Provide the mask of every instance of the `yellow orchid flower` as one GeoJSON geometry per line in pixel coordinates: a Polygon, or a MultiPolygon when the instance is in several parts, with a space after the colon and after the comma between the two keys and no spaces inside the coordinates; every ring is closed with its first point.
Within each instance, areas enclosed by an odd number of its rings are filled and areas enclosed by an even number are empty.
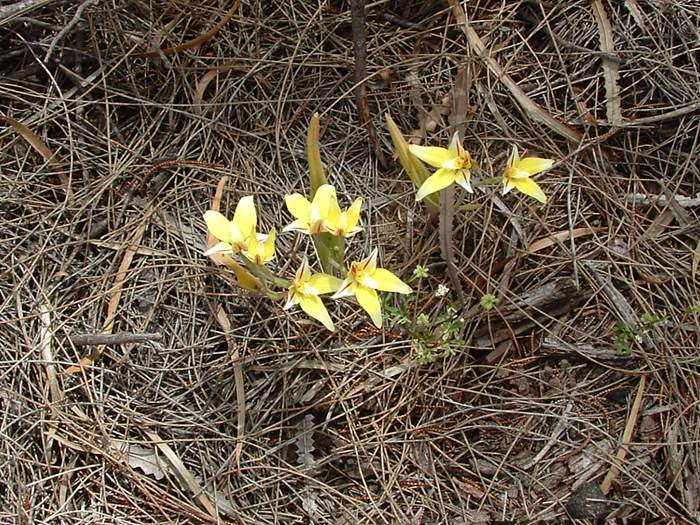
{"type": "Polygon", "coordinates": [[[285,196],[285,202],[290,213],[297,219],[285,227],[283,231],[299,231],[310,234],[328,232],[341,237],[349,237],[363,230],[359,225],[360,211],[363,202],[362,198],[357,198],[347,211],[342,212],[337,202],[336,189],[331,185],[325,184],[320,186],[311,202],[302,195],[297,193],[285,196]]]}
{"type": "Polygon", "coordinates": [[[328,231],[333,234],[340,237],[350,237],[361,231],[363,227],[359,226],[360,213],[363,202],[362,198],[358,197],[346,211],[341,212],[336,201],[332,206],[327,225],[328,231]]]}
{"type": "Polygon", "coordinates": [[[257,217],[253,196],[246,196],[239,200],[235,210],[233,220],[229,221],[225,216],[214,210],[207,211],[204,215],[204,219],[211,234],[220,241],[204,253],[205,257],[217,253],[238,253],[248,249],[249,245],[249,239],[256,236],[257,217]]]}
{"type": "Polygon", "coordinates": [[[268,234],[257,234],[249,238],[247,249],[240,251],[244,256],[254,263],[259,265],[263,265],[273,259],[275,255],[275,246],[276,232],[273,227],[268,234]]]}
{"type": "Polygon", "coordinates": [[[438,168],[420,187],[416,195],[416,201],[422,200],[426,196],[439,191],[455,183],[459,185],[468,192],[473,192],[470,182],[470,170],[472,166],[472,160],[469,152],[462,147],[458,132],[455,132],[448,149],[440,147],[429,147],[414,145],[409,145],[409,151],[415,156],[430,165],[438,168]]]}
{"type": "Polygon", "coordinates": [[[211,234],[220,241],[204,253],[205,257],[217,254],[235,254],[240,253],[253,262],[260,265],[270,261],[274,256],[275,232],[274,228],[267,234],[256,233],[257,217],[253,196],[247,196],[240,199],[235,210],[233,220],[229,221],[219,212],[212,210],[207,211],[204,215],[204,219],[211,234]]]}
{"type": "Polygon", "coordinates": [[[352,262],[346,278],[332,298],[339,298],[354,295],[360,305],[369,315],[377,328],[381,328],[382,324],[381,304],[376,290],[406,294],[412,293],[412,289],[387,269],[377,268],[377,249],[374,249],[370,256],[358,262],[352,262]]]}
{"type": "Polygon", "coordinates": [[[503,191],[504,195],[514,188],[524,194],[532,197],[542,203],[546,203],[547,199],[546,196],[539,186],[531,177],[532,176],[548,169],[554,164],[554,160],[534,157],[528,157],[520,159],[517,148],[514,144],[503,177],[504,186],[503,191]]]}
{"type": "Polygon", "coordinates": [[[289,213],[296,218],[294,221],[283,229],[283,231],[299,231],[310,234],[316,234],[329,231],[328,227],[330,216],[338,207],[335,187],[325,184],[319,187],[314,196],[312,203],[302,195],[298,193],[285,196],[285,200],[289,213]]]}
{"type": "Polygon", "coordinates": [[[298,304],[305,313],[311,317],[318,320],[330,331],[334,331],[335,327],[319,295],[334,292],[339,289],[341,283],[340,279],[327,274],[322,273],[311,275],[307,259],[304,257],[301,265],[297,271],[291,286],[289,288],[287,299],[284,309],[288,309],[298,304]]]}

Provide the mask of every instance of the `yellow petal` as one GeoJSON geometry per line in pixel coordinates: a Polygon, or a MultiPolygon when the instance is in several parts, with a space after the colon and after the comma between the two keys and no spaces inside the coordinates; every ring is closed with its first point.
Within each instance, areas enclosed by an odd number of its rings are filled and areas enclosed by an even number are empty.
{"type": "Polygon", "coordinates": [[[503,183],[504,181],[503,195],[507,194],[509,192],[515,187],[513,184],[512,179],[505,177],[504,176],[503,183]]]}
{"type": "Polygon", "coordinates": [[[310,274],[308,260],[306,256],[304,256],[302,262],[295,275],[294,282],[300,284],[305,282],[309,280],[310,274]]]}
{"type": "Polygon", "coordinates": [[[205,213],[203,217],[210,233],[219,240],[223,242],[231,242],[230,229],[230,222],[220,213],[214,210],[210,210],[205,213]]]}
{"type": "Polygon", "coordinates": [[[382,324],[381,305],[376,291],[366,286],[358,286],[355,292],[357,300],[360,305],[368,314],[377,328],[381,328],[382,324]]]}
{"type": "Polygon", "coordinates": [[[394,292],[404,294],[408,294],[412,293],[412,289],[391,272],[385,269],[379,268],[373,273],[372,278],[376,284],[375,289],[388,292],[394,292]]]}
{"type": "Polygon", "coordinates": [[[466,191],[473,194],[473,190],[470,184],[470,170],[461,170],[455,178],[455,182],[466,191]]]}
{"type": "Polygon", "coordinates": [[[347,278],[341,284],[338,290],[331,298],[336,299],[355,295],[355,291],[357,287],[356,283],[353,279],[347,278]]]}
{"type": "Polygon", "coordinates": [[[534,157],[528,157],[520,160],[515,165],[518,170],[526,172],[530,175],[535,175],[550,168],[554,164],[554,160],[534,157]]]}
{"type": "Polygon", "coordinates": [[[312,288],[318,292],[318,294],[324,294],[338,291],[343,283],[341,280],[333,276],[323,273],[315,274],[310,277],[307,282],[308,286],[312,288]]]}
{"type": "Polygon", "coordinates": [[[443,169],[439,169],[426,180],[416,194],[416,201],[420,201],[428,195],[439,191],[447,187],[455,181],[455,171],[443,169]]]}
{"type": "Polygon", "coordinates": [[[241,198],[236,208],[234,215],[233,222],[240,232],[241,236],[246,239],[250,236],[254,236],[257,224],[257,218],[253,195],[241,198]]]}
{"type": "Polygon", "coordinates": [[[409,150],[412,154],[428,164],[432,166],[440,168],[444,163],[449,161],[455,157],[449,150],[441,147],[428,147],[415,145],[409,145],[409,150]]]}
{"type": "Polygon", "coordinates": [[[448,150],[453,157],[459,156],[463,150],[461,146],[458,130],[453,135],[448,150]]]}
{"type": "Polygon", "coordinates": [[[203,256],[209,256],[220,253],[234,253],[231,244],[220,242],[215,245],[204,252],[203,256]]]}
{"type": "Polygon", "coordinates": [[[310,233],[310,226],[308,221],[298,219],[283,228],[283,232],[298,231],[306,233],[310,233]]]}
{"type": "Polygon", "coordinates": [[[311,209],[311,223],[314,224],[320,221],[328,220],[334,224],[340,216],[340,210],[337,202],[336,191],[332,185],[324,184],[317,191],[314,197],[311,209]]]}
{"type": "Polygon", "coordinates": [[[311,208],[311,203],[302,195],[298,193],[285,195],[285,201],[287,208],[291,215],[295,217],[297,220],[308,224],[311,208]]]}
{"type": "Polygon", "coordinates": [[[322,323],[328,330],[333,331],[335,330],[333,323],[323,303],[319,297],[314,295],[300,294],[299,297],[299,305],[306,314],[322,323]]]}
{"type": "Polygon", "coordinates": [[[244,256],[252,262],[257,264],[261,264],[260,257],[262,252],[260,249],[261,244],[254,235],[245,240],[247,247],[241,250],[242,255],[244,256]]]}
{"type": "Polygon", "coordinates": [[[264,263],[268,262],[274,258],[275,254],[275,246],[276,232],[273,227],[270,231],[268,236],[263,245],[263,261],[264,263]]]}
{"type": "Polygon", "coordinates": [[[375,271],[377,266],[378,251],[375,247],[368,257],[364,259],[359,263],[363,270],[369,274],[371,274],[375,271]]]}
{"type": "Polygon", "coordinates": [[[508,168],[512,167],[515,163],[519,162],[520,157],[519,156],[518,150],[516,145],[512,145],[511,152],[509,156],[509,158],[507,162],[507,168],[508,168]]]}
{"type": "Polygon", "coordinates": [[[356,233],[362,229],[358,227],[360,216],[361,206],[362,208],[363,200],[361,197],[356,199],[353,203],[348,209],[346,213],[346,223],[345,227],[348,234],[352,234],[356,233]]]}
{"type": "Polygon", "coordinates": [[[300,295],[295,291],[295,287],[293,286],[289,288],[289,289],[286,301],[283,307],[284,310],[287,310],[298,304],[300,295]]]}
{"type": "Polygon", "coordinates": [[[510,180],[515,188],[522,193],[532,197],[544,204],[547,200],[546,196],[536,182],[529,178],[518,178],[510,180]]]}

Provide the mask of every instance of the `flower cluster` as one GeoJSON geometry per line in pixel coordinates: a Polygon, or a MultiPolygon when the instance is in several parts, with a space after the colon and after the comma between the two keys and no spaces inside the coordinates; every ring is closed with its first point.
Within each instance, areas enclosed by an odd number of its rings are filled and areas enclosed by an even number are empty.
{"type": "MultiPolygon", "coordinates": [[[[284,283],[287,288],[285,310],[298,305],[307,315],[319,321],[329,330],[335,330],[334,324],[320,296],[333,293],[333,299],[353,296],[379,329],[382,325],[381,306],[377,291],[394,292],[405,294],[413,293],[411,288],[388,270],[377,267],[378,250],[374,249],[368,258],[351,263],[342,279],[327,273],[312,273],[308,260],[304,258],[292,281],[284,283]]],[[[210,233],[220,241],[207,251],[204,255],[225,254],[231,255],[242,254],[244,262],[254,275],[264,279],[267,274],[263,265],[274,258],[275,229],[268,234],[257,233],[257,216],[252,195],[240,199],[231,221],[218,212],[210,210],[203,215],[210,233]]],[[[363,202],[362,198],[357,198],[347,210],[342,211],[338,203],[335,187],[324,183],[317,190],[311,201],[299,193],[284,196],[287,208],[295,220],[283,229],[284,232],[295,231],[311,235],[318,249],[324,243],[322,235],[328,235],[338,238],[350,238],[362,230],[360,223],[360,213],[363,202]]],[[[282,279],[272,279],[273,284],[281,284],[282,279]]],[[[341,267],[342,261],[336,261],[341,267]]]]}
{"type": "MultiPolygon", "coordinates": [[[[471,169],[475,166],[468,151],[463,148],[460,142],[458,133],[455,133],[448,148],[428,146],[408,145],[411,154],[428,164],[438,169],[422,183],[416,195],[416,201],[456,183],[468,192],[472,193],[471,178],[471,169]]],[[[504,195],[514,188],[524,194],[532,197],[541,202],[546,204],[546,196],[539,186],[531,177],[552,167],[555,161],[536,157],[519,158],[517,147],[513,145],[512,150],[502,177],[504,195]]]]}
{"type": "MultiPolygon", "coordinates": [[[[378,251],[376,247],[365,259],[345,264],[345,241],[362,231],[360,216],[363,200],[358,196],[345,211],[339,206],[336,189],[327,183],[319,150],[319,120],[315,114],[308,129],[307,144],[311,200],[299,193],[285,195],[286,207],[294,219],[282,232],[299,232],[311,236],[323,273],[313,273],[308,259],[304,257],[292,280],[277,276],[264,265],[274,260],[276,233],[274,227],[266,234],[257,231],[257,216],[253,196],[243,197],[237,204],[232,221],[213,209],[203,215],[209,231],[218,241],[204,253],[233,269],[240,285],[249,289],[262,292],[272,299],[283,298],[274,288],[286,289],[285,310],[297,306],[332,332],[335,327],[321,296],[331,294],[332,300],[352,296],[379,329],[382,325],[382,311],[378,292],[412,293],[412,289],[391,272],[377,266],[378,251]]],[[[471,174],[478,167],[467,150],[462,145],[458,133],[454,133],[448,148],[429,146],[409,145],[388,114],[387,123],[398,158],[417,188],[416,201],[425,200],[434,213],[440,203],[434,194],[456,183],[469,193],[473,192],[471,174]],[[438,169],[432,175],[420,161],[438,169]]],[[[498,182],[502,182],[504,195],[514,189],[545,204],[547,197],[532,177],[552,167],[555,161],[534,157],[520,158],[517,147],[513,146],[504,171],[498,182]]],[[[415,279],[427,276],[428,268],[423,267],[414,273],[415,279]]],[[[450,290],[442,284],[435,294],[444,298],[450,290]]],[[[491,182],[481,180],[473,183],[483,185],[491,182]]]]}

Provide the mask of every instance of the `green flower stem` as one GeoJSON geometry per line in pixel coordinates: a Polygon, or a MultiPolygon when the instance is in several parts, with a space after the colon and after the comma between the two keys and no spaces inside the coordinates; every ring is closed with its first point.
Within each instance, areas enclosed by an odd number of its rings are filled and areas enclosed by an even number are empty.
{"type": "Polygon", "coordinates": [[[262,265],[262,271],[270,280],[275,286],[285,289],[287,289],[292,285],[292,281],[279,277],[266,267],[262,265]]]}
{"type": "Polygon", "coordinates": [[[345,269],[344,260],[344,255],[345,241],[343,237],[335,236],[329,233],[321,233],[312,235],[315,247],[324,272],[339,277],[344,276],[345,269]]]}
{"type": "MultiPolygon", "coordinates": [[[[259,281],[263,289],[263,293],[269,298],[275,301],[282,298],[283,294],[271,290],[267,281],[271,280],[275,285],[280,286],[274,282],[274,279],[284,280],[276,277],[266,268],[253,262],[246,258],[243,259],[246,267],[259,281]]],[[[286,282],[288,288],[291,283],[286,282]]]]}

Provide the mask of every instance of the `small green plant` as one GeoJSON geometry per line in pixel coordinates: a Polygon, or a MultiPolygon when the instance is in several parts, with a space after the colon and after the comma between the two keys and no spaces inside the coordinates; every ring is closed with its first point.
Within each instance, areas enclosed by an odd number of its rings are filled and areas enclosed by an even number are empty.
{"type": "Polygon", "coordinates": [[[411,280],[422,279],[427,278],[429,274],[429,269],[425,266],[417,265],[414,269],[411,280]]]}
{"type": "Polygon", "coordinates": [[[692,314],[693,313],[700,315],[700,300],[697,300],[691,307],[692,314]]]}
{"type": "Polygon", "coordinates": [[[424,341],[416,339],[412,340],[412,349],[416,356],[418,362],[424,365],[430,364],[434,363],[437,359],[437,354],[435,350],[435,347],[431,346],[424,341]]]}
{"type": "Polygon", "coordinates": [[[631,344],[635,341],[639,342],[641,338],[634,330],[622,321],[617,321],[613,326],[612,333],[613,331],[613,343],[616,351],[621,355],[629,355],[631,351],[631,344]]]}
{"type": "Polygon", "coordinates": [[[640,316],[640,321],[646,333],[656,341],[657,341],[661,338],[660,328],[663,324],[667,323],[668,319],[666,315],[659,316],[652,313],[645,313],[640,316]]]}
{"type": "Polygon", "coordinates": [[[490,311],[496,306],[498,305],[499,300],[495,295],[491,294],[486,294],[481,298],[480,303],[481,307],[486,311],[490,311]]]}
{"type": "MultiPolygon", "coordinates": [[[[428,364],[436,361],[438,357],[451,358],[466,344],[463,337],[465,321],[459,314],[460,309],[456,300],[449,292],[441,293],[444,291],[438,289],[441,295],[434,291],[435,296],[444,297],[444,303],[441,309],[432,317],[428,314],[423,312],[415,316],[415,321],[409,328],[409,335],[413,342],[413,349],[419,362],[423,364],[428,364]]],[[[401,320],[410,318],[405,312],[394,312],[395,317],[401,320]]],[[[419,293],[413,301],[420,301],[419,293]]],[[[387,306],[386,311],[392,311],[387,306]]]]}

